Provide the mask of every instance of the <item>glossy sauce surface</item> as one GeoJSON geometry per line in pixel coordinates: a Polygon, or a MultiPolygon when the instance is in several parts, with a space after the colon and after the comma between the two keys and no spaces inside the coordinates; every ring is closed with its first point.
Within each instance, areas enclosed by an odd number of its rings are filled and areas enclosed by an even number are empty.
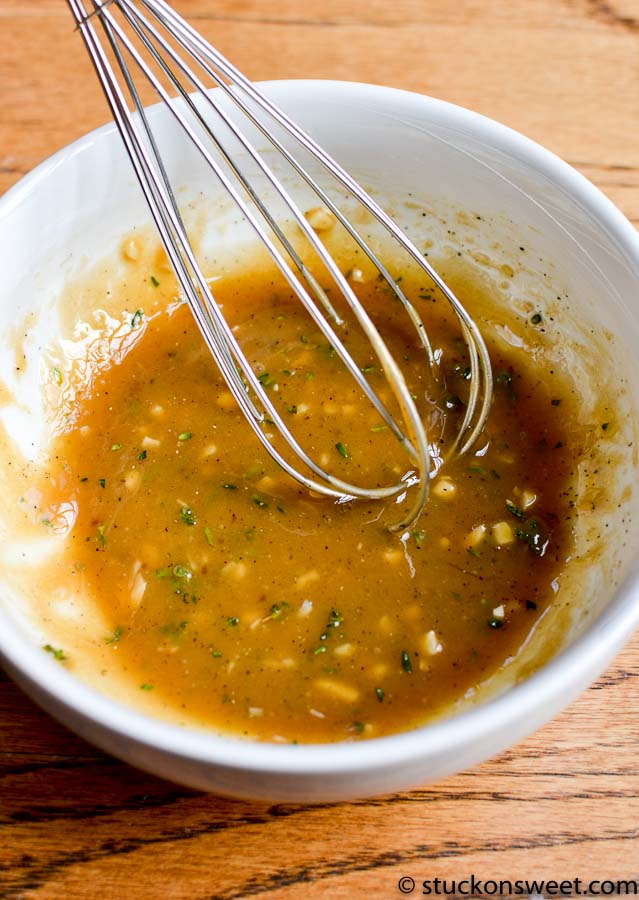
{"type": "MultiPolygon", "coordinates": [[[[111,624],[102,641],[139,690],[161,696],[166,705],[218,731],[270,741],[319,742],[379,736],[417,726],[451,706],[514,657],[553,598],[570,545],[571,473],[575,450],[570,441],[571,399],[551,374],[522,368],[522,360],[492,347],[495,393],[489,424],[470,454],[447,461],[431,485],[431,497],[421,519],[401,536],[387,530],[399,517],[395,501],[340,503],[310,495],[271,461],[238,411],[186,309],[182,307],[147,317],[141,308],[130,321],[145,332],[123,361],[98,377],[71,430],[60,437],[39,514],[52,517],[67,500],[77,504],[78,516],[68,538],[65,560],[70,575],[94,596],[111,624]]],[[[392,484],[411,468],[409,460],[343,367],[332,348],[283,287],[258,275],[216,286],[216,294],[272,401],[306,451],[335,474],[362,484],[392,484]]],[[[354,285],[388,339],[428,426],[437,466],[446,455],[469,392],[469,359],[444,302],[429,286],[405,276],[404,288],[421,308],[440,365],[437,382],[399,305],[377,279],[354,285]]],[[[347,323],[339,332],[369,382],[392,404],[385,379],[363,336],[347,323]]],[[[458,290],[472,298],[470,282],[458,290]]]]}

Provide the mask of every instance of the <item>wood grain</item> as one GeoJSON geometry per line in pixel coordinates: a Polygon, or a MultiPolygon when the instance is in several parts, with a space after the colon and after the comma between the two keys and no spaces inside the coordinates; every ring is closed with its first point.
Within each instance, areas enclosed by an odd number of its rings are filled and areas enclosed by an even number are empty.
{"type": "MultiPolygon", "coordinates": [[[[324,807],[270,806],[230,801],[186,790],[132,769],[88,746],[35,707],[6,676],[0,680],[0,896],[11,898],[108,897],[170,898],[338,898],[399,896],[397,881],[403,874],[421,880],[443,878],[639,878],[639,639],[635,639],[608,672],[560,717],[513,750],[438,785],[387,798],[324,807]]],[[[183,0],[175,5],[253,78],[324,77],[369,81],[430,93],[490,115],[542,142],[572,163],[604,191],[636,225],[639,221],[639,0],[515,0],[497,5],[489,0],[350,0],[183,0]]],[[[5,190],[50,153],[107,119],[107,112],[63,0],[0,0],[0,82],[3,86],[0,119],[0,192],[5,190]]]]}

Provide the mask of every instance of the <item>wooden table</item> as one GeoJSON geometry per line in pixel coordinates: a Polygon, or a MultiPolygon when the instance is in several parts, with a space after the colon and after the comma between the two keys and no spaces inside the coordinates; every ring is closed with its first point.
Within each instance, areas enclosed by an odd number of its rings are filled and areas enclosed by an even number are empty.
{"type": "MultiPolygon", "coordinates": [[[[395,897],[400,876],[413,876],[420,896],[422,880],[440,877],[594,879],[639,878],[639,639],[635,639],[606,674],[561,716],[513,750],[443,783],[389,798],[313,808],[233,802],[187,790],[136,771],[85,744],[34,706],[8,678],[0,676],[0,896],[14,898],[102,897],[183,898],[395,897]]],[[[326,77],[382,83],[427,93],[467,106],[505,122],[556,151],[600,186],[634,223],[639,223],[639,0],[349,0],[176,0],[176,6],[253,78],[326,77]]],[[[0,193],[49,154],[107,119],[106,108],[63,0],[0,0],[0,193]]]]}

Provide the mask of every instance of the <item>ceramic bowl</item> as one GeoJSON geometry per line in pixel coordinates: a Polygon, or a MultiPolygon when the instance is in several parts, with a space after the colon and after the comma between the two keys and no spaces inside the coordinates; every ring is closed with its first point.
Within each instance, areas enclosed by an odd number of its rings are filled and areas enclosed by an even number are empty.
{"type": "MultiPolygon", "coordinates": [[[[593,185],[553,154],[507,128],[471,112],[431,98],[385,88],[350,83],[290,81],[266,84],[267,92],[400,217],[429,219],[437,241],[471,250],[478,264],[490,268],[514,257],[519,261],[505,295],[515,306],[524,294],[557,315],[556,352],[566,352],[583,377],[585,415],[598,391],[622,389],[623,435],[628,445],[639,421],[639,380],[631,362],[639,352],[639,237],[627,220],[593,185]]],[[[173,725],[134,710],[73,675],[41,650],[47,631],[13,573],[21,550],[12,539],[15,509],[1,511],[0,656],[8,671],[34,700],[81,736],[133,765],[193,787],[238,797],[294,802],[331,801],[404,790],[466,768],[518,741],[559,711],[605,668],[639,623],[637,468],[631,451],[617,442],[615,464],[602,487],[604,511],[583,529],[579,575],[564,593],[572,605],[570,620],[550,659],[529,677],[522,667],[488,696],[431,725],[391,737],[325,746],[258,744],[173,725]]],[[[107,126],[68,146],[28,175],[0,200],[0,244],[3,248],[3,277],[0,289],[2,424],[8,437],[1,449],[5,472],[33,454],[44,434],[39,419],[39,363],[56,321],[49,313],[67,280],[82,262],[110,251],[130,228],[150,220],[113,126],[107,126]],[[17,337],[24,361],[16,356],[17,337]]],[[[196,195],[202,186],[202,174],[168,137],[168,167],[196,195]]],[[[161,130],[166,116],[157,108],[152,114],[161,130]]],[[[37,556],[26,554],[22,564],[37,567],[37,556]]]]}

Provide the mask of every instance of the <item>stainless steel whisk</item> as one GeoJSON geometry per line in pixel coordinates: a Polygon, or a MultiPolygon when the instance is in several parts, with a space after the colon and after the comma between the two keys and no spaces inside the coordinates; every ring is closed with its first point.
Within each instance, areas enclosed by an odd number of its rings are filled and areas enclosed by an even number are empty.
{"type": "Polygon", "coordinates": [[[448,286],[399,227],[349,174],[163,0],[67,0],[84,40],[180,286],[206,342],[243,414],[266,450],[288,474],[313,491],[339,499],[383,499],[412,492],[413,498],[393,531],[403,531],[417,519],[427,501],[432,464],[428,436],[402,372],[373,321],[287,188],[220,102],[224,95],[315,194],[319,204],[329,210],[369,259],[403,307],[418,335],[431,371],[436,365],[426,330],[418,312],[365,239],[339,207],[337,202],[277,136],[286,135],[375,219],[442,292],[458,318],[470,359],[470,390],[465,415],[450,452],[466,453],[483,430],[492,399],[492,377],[488,351],[477,325],[448,286]],[[349,483],[326,471],[302,448],[278,412],[224,318],[194,252],[149,119],[136,88],[130,63],[148,80],[177,123],[227,191],[270,254],[289,285],[360,388],[405,449],[414,467],[396,484],[372,488],[349,483]],[[257,167],[263,180],[285,204],[288,219],[297,225],[368,338],[401,410],[401,426],[375,392],[339,337],[340,317],[310,266],[294,248],[269,201],[228,146],[230,135],[257,167]],[[276,430],[299,463],[295,466],[279,451],[263,425],[276,430]],[[208,77],[220,91],[208,91],[202,77],[208,77]],[[164,83],[169,83],[177,96],[171,96],[164,83]],[[116,66],[112,66],[106,47],[110,48],[116,66]]]}

